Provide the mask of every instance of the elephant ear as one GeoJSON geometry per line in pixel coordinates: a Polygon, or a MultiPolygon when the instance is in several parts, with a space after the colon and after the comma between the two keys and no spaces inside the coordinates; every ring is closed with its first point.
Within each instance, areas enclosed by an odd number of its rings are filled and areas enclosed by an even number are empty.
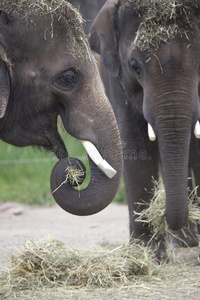
{"type": "MultiPolygon", "coordinates": [[[[11,75],[12,73],[11,63],[3,46],[0,43],[0,119],[3,118],[6,112],[9,97],[10,93],[10,80],[9,71],[11,75]]],[[[7,13],[4,10],[0,9],[0,25],[2,26],[6,26],[9,22],[9,17],[7,13]]],[[[1,42],[3,38],[1,35],[1,42]]]]}
{"type": "Polygon", "coordinates": [[[0,60],[0,118],[3,118],[6,112],[7,107],[8,103],[8,101],[10,93],[10,79],[8,71],[6,66],[3,60],[0,60]]]}
{"type": "Polygon", "coordinates": [[[119,3],[120,3],[120,0],[108,0],[102,8],[99,13],[95,19],[90,31],[89,40],[90,45],[92,50],[101,55],[101,59],[106,68],[109,69],[112,74],[116,77],[118,76],[120,67],[120,62],[118,52],[118,45],[116,25],[116,21],[119,3]]]}

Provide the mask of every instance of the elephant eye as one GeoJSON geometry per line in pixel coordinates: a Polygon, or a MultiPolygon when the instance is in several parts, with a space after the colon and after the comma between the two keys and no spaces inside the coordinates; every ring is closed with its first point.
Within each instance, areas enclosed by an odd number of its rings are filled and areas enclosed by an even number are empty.
{"type": "Polygon", "coordinates": [[[138,79],[142,77],[143,75],[142,66],[141,62],[140,62],[133,58],[131,58],[129,62],[129,66],[132,72],[133,71],[135,73],[138,79]]]}
{"type": "Polygon", "coordinates": [[[69,69],[65,71],[62,74],[54,80],[53,83],[57,88],[67,91],[69,91],[76,87],[76,86],[79,81],[79,75],[77,71],[73,69],[69,69]]]}

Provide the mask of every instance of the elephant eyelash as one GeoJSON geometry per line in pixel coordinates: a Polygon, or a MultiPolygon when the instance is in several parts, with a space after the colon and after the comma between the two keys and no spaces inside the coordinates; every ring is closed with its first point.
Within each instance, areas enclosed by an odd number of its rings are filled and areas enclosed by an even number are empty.
{"type": "Polygon", "coordinates": [[[78,72],[74,69],[69,69],[65,71],[54,80],[53,81],[53,85],[57,88],[61,89],[62,90],[69,91],[75,88],[77,85],[79,81],[79,76],[78,72]]]}
{"type": "Polygon", "coordinates": [[[142,66],[140,62],[133,58],[131,58],[129,62],[129,66],[132,72],[133,71],[135,73],[138,79],[142,77],[143,75],[142,66]]]}

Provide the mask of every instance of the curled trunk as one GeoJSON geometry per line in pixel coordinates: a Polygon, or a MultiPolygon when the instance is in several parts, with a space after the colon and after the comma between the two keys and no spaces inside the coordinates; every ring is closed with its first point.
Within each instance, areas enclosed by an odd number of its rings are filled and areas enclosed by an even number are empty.
{"type": "MultiPolygon", "coordinates": [[[[62,184],[66,178],[66,168],[70,163],[70,158],[66,158],[58,162],[55,166],[52,172],[51,179],[51,188],[54,197],[56,201],[63,209],[72,214],[81,216],[94,214],[104,209],[111,202],[115,195],[119,186],[121,175],[120,169],[121,165],[120,159],[118,159],[118,162],[114,163],[110,159],[110,163],[118,170],[118,173],[110,180],[102,171],[98,170],[95,164],[90,159],[90,163],[91,177],[89,184],[86,189],[80,190],[76,190],[69,182],[62,184]]],[[[77,161],[77,165],[81,165],[79,161],[77,161]]]]}
{"type": "MultiPolygon", "coordinates": [[[[62,184],[66,178],[66,166],[71,163],[69,158],[59,161],[53,169],[51,177],[51,188],[53,196],[57,203],[66,211],[76,215],[90,215],[99,212],[111,203],[117,192],[120,184],[122,173],[122,153],[121,142],[115,117],[109,103],[105,102],[106,106],[102,107],[98,112],[101,117],[95,118],[98,120],[97,125],[92,131],[98,135],[91,134],[90,128],[82,133],[82,129],[84,126],[80,127],[80,131],[76,135],[77,138],[85,141],[89,141],[94,144],[95,147],[90,147],[94,152],[90,153],[90,157],[95,161],[96,152],[95,148],[99,151],[100,156],[96,157],[96,164],[89,158],[91,178],[88,186],[84,189],[80,191],[76,189],[69,183],[62,184]],[[110,169],[108,173],[104,168],[103,173],[101,168],[109,167],[109,164],[117,173],[110,177],[110,169]],[[103,161],[103,167],[102,167],[101,162],[98,166],[99,157],[102,157],[103,161]],[[102,124],[99,124],[99,120],[101,120],[102,124]],[[92,135],[93,139],[89,138],[92,135]]],[[[82,166],[78,161],[77,166],[82,166]]]]}

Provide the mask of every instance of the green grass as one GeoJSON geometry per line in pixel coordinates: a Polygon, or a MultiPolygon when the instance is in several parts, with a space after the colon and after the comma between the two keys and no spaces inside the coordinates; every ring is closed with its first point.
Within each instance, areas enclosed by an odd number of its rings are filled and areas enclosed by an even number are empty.
{"type": "Polygon", "coordinates": [[[113,201],[116,203],[121,204],[125,204],[127,201],[125,187],[124,179],[122,179],[119,190],[118,191],[118,192],[113,201]]]}
{"type": "MultiPolygon", "coordinates": [[[[47,205],[54,204],[55,202],[50,192],[50,175],[53,167],[57,161],[56,157],[52,153],[31,148],[32,147],[20,148],[12,146],[0,141],[0,182],[1,190],[0,201],[9,201],[33,205],[47,205]]],[[[65,143],[67,146],[70,156],[80,156],[84,151],[79,141],[70,136],[65,134],[65,143]]],[[[86,152],[85,155],[85,160],[87,165],[86,156],[86,152]]]]}
{"type": "MultiPolygon", "coordinates": [[[[0,201],[9,202],[15,202],[30,205],[48,206],[56,203],[55,202],[50,191],[50,176],[52,169],[57,161],[56,157],[52,153],[39,150],[29,147],[23,148],[19,148],[12,146],[0,141],[0,186],[1,188],[0,201]]],[[[82,160],[86,166],[86,169],[89,170],[87,155],[80,141],[72,137],[62,130],[61,133],[66,145],[70,156],[76,157],[82,160]]],[[[123,203],[125,198],[124,193],[124,186],[123,183],[116,198],[117,202],[123,203]]],[[[89,181],[89,174],[85,180],[89,181]]]]}
{"type": "Polygon", "coordinates": [[[7,201],[18,202],[28,204],[43,204],[47,199],[47,202],[51,200],[49,185],[49,178],[51,170],[53,166],[54,162],[51,161],[50,156],[48,163],[46,160],[47,158],[44,153],[35,150],[31,148],[20,148],[20,149],[4,143],[1,140],[0,145],[1,152],[0,150],[0,180],[1,192],[0,201],[7,201]]]}

